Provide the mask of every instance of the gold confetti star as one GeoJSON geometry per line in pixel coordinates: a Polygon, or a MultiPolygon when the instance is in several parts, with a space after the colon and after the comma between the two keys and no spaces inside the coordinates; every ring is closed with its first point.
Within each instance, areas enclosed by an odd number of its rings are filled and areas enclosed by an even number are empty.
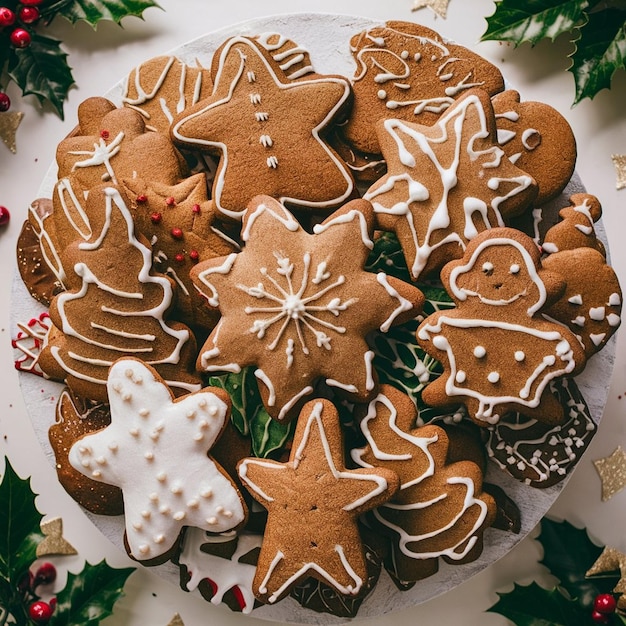
{"type": "Polygon", "coordinates": [[[609,456],[593,462],[602,482],[602,500],[607,501],[626,486],[626,454],[619,445],[614,452],[609,456]]]}
{"type": "Polygon", "coordinates": [[[626,555],[618,550],[607,546],[585,575],[587,577],[619,570],[620,574],[620,580],[612,591],[621,595],[618,599],[618,608],[622,610],[626,609],[626,597],[623,595],[626,591],[626,555]]]}
{"type": "Polygon", "coordinates": [[[618,190],[626,188],[626,155],[615,154],[611,156],[616,170],[617,179],[616,180],[616,187],[618,190]]]}
{"type": "Polygon", "coordinates": [[[168,624],[167,626],[184,626],[184,623],[181,617],[178,613],[176,613],[168,624]]]}
{"type": "Polygon", "coordinates": [[[45,537],[37,546],[35,555],[39,558],[54,555],[69,555],[78,554],[73,546],[63,538],[63,522],[60,517],[42,521],[40,525],[41,530],[45,537]]]}
{"type": "Polygon", "coordinates": [[[16,141],[16,133],[24,115],[24,112],[5,112],[0,114],[0,137],[2,140],[12,153],[16,153],[17,148],[16,141]]]}
{"type": "Polygon", "coordinates": [[[444,19],[446,19],[449,0],[414,0],[412,11],[416,11],[423,8],[428,7],[439,16],[444,19]]]}

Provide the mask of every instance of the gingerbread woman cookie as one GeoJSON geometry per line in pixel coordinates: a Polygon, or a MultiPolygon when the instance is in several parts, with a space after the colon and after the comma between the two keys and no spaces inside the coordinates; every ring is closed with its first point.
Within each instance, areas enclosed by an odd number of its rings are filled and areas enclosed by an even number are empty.
{"type": "Polygon", "coordinates": [[[574,376],[582,370],[586,361],[585,354],[576,336],[563,325],[543,318],[542,314],[563,292],[565,284],[559,275],[542,268],[539,250],[531,238],[519,231],[507,228],[497,228],[482,233],[470,242],[462,259],[450,262],[441,272],[442,282],[457,305],[455,310],[438,312],[425,319],[417,330],[418,343],[430,354],[442,362],[445,374],[427,386],[421,397],[428,403],[435,405],[453,405],[461,401],[467,406],[469,416],[478,424],[485,426],[496,423],[508,411],[517,411],[546,423],[557,423],[563,418],[563,407],[549,390],[550,381],[566,376],[574,376]]]}
{"type": "Polygon", "coordinates": [[[359,516],[389,499],[398,488],[398,477],[392,470],[374,467],[347,469],[345,465],[341,427],[336,409],[329,400],[317,399],[305,404],[299,417],[289,461],[285,463],[255,458],[244,459],[239,465],[239,475],[250,492],[268,511],[268,519],[253,584],[254,593],[261,602],[272,604],[278,601],[303,579],[310,576],[322,581],[344,596],[355,596],[360,593],[367,578],[367,569],[357,522],[359,516]]]}
{"type": "Polygon", "coordinates": [[[376,380],[372,362],[374,355],[365,341],[366,334],[377,328],[384,332],[393,325],[415,317],[423,302],[423,296],[417,288],[380,272],[376,274],[365,271],[364,266],[371,248],[374,223],[372,206],[364,200],[353,200],[314,228],[314,234],[307,233],[284,206],[268,196],[258,196],[250,202],[242,223],[242,252],[200,263],[192,269],[192,278],[211,306],[219,308],[222,317],[199,353],[197,368],[207,372],[239,372],[244,366],[255,365],[263,402],[270,415],[281,421],[290,421],[313,392],[317,383],[323,380],[339,394],[358,401],[368,400],[376,391],[376,380]]]}

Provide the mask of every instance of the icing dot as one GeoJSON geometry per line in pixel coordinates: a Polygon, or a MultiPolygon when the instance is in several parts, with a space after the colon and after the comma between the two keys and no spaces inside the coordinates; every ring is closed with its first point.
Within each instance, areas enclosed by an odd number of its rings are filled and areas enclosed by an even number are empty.
{"type": "Polygon", "coordinates": [[[510,273],[512,274],[516,274],[520,272],[520,266],[517,264],[512,264],[510,267],[510,273]]]}
{"type": "Polygon", "coordinates": [[[141,417],[148,417],[150,413],[148,409],[144,408],[141,408],[138,412],[141,417]]]}
{"type": "Polygon", "coordinates": [[[129,368],[125,370],[125,376],[128,378],[132,379],[133,377],[133,370],[130,368],[129,368]]]}
{"type": "Polygon", "coordinates": [[[173,519],[177,521],[182,521],[186,516],[185,512],[183,511],[179,511],[173,514],[173,519]]]}
{"type": "Polygon", "coordinates": [[[93,476],[91,477],[98,478],[102,476],[101,471],[97,470],[94,470],[91,475],[93,476]]]}
{"type": "Polygon", "coordinates": [[[215,517],[209,517],[211,518],[207,518],[206,521],[209,525],[213,525],[217,524],[217,518],[215,517]]]}
{"type": "Polygon", "coordinates": [[[116,452],[118,449],[118,445],[116,442],[112,442],[108,444],[108,449],[112,451],[112,452],[116,452]]]}
{"type": "Polygon", "coordinates": [[[206,399],[203,398],[199,400],[198,405],[199,407],[203,409],[207,406],[207,402],[206,399]]]}
{"type": "Polygon", "coordinates": [[[163,505],[159,508],[159,512],[164,515],[169,514],[171,510],[169,506],[165,505],[163,505]]]}
{"type": "Polygon", "coordinates": [[[207,499],[212,497],[213,495],[212,489],[209,487],[200,492],[201,497],[207,499]]]}
{"type": "Polygon", "coordinates": [[[170,207],[175,206],[176,202],[176,201],[174,197],[170,196],[171,197],[167,197],[165,201],[166,205],[170,207]]]}
{"type": "Polygon", "coordinates": [[[482,267],[482,271],[486,274],[489,274],[493,272],[494,268],[494,267],[492,263],[487,261],[488,262],[483,263],[482,267]]]}
{"type": "Polygon", "coordinates": [[[129,392],[125,392],[122,397],[123,401],[128,402],[132,399],[132,394],[129,392]]]}
{"type": "Polygon", "coordinates": [[[193,437],[194,441],[199,442],[203,440],[204,436],[205,435],[201,432],[197,432],[193,437]]]}
{"type": "Polygon", "coordinates": [[[415,62],[419,62],[421,59],[421,53],[418,52],[417,54],[416,52],[413,58],[414,58],[415,62]]]}
{"type": "Polygon", "coordinates": [[[162,471],[158,473],[156,477],[159,482],[165,482],[167,477],[166,478],[166,473],[163,471],[162,471]]]}
{"type": "Polygon", "coordinates": [[[147,554],[150,552],[150,548],[147,544],[143,544],[139,546],[139,552],[142,554],[147,554]]]}
{"type": "Polygon", "coordinates": [[[177,484],[171,487],[171,493],[175,495],[178,495],[182,494],[183,489],[182,488],[180,485],[177,484]]]}
{"type": "Polygon", "coordinates": [[[377,92],[377,95],[379,99],[383,100],[387,97],[387,93],[385,90],[381,89],[377,92]]]}
{"type": "Polygon", "coordinates": [[[132,526],[136,531],[141,531],[143,527],[143,524],[140,522],[134,522],[133,521],[132,526]]]}
{"type": "Polygon", "coordinates": [[[154,454],[152,453],[154,452],[148,451],[144,454],[144,458],[149,461],[152,461],[154,458],[154,454]]]}
{"type": "Polygon", "coordinates": [[[486,354],[486,350],[483,346],[479,345],[474,348],[474,349],[473,353],[476,358],[481,358],[485,357],[486,354]]]}
{"type": "Polygon", "coordinates": [[[223,512],[223,516],[227,518],[232,518],[233,514],[233,512],[229,510],[224,510],[223,512]]]}
{"type": "Polygon", "coordinates": [[[211,405],[208,412],[209,412],[210,415],[214,417],[215,416],[218,414],[218,407],[214,405],[211,405]]]}
{"type": "Polygon", "coordinates": [[[143,510],[141,513],[141,515],[145,520],[150,519],[151,515],[151,512],[147,510],[143,510]]]}
{"type": "Polygon", "coordinates": [[[157,502],[159,501],[159,497],[157,493],[156,492],[152,492],[149,496],[149,499],[153,502],[157,502]]]}
{"type": "Polygon", "coordinates": [[[401,58],[405,60],[409,57],[409,53],[410,54],[408,50],[403,50],[400,55],[401,58]]]}
{"type": "Polygon", "coordinates": [[[165,537],[163,534],[159,534],[154,537],[154,542],[157,544],[161,544],[165,541],[165,537]]]}
{"type": "Polygon", "coordinates": [[[117,393],[119,393],[121,390],[121,384],[116,382],[111,385],[112,389],[117,393]]]}
{"type": "Polygon", "coordinates": [[[129,429],[129,434],[134,437],[138,437],[139,435],[139,429],[135,427],[129,429]]]}
{"type": "Polygon", "coordinates": [[[466,374],[464,371],[460,370],[456,373],[455,379],[457,383],[464,383],[466,380],[466,374]]]}
{"type": "Polygon", "coordinates": [[[447,342],[446,338],[440,335],[433,337],[433,344],[436,348],[444,350],[447,348],[447,342]]]}
{"type": "Polygon", "coordinates": [[[195,498],[190,500],[189,500],[187,504],[188,507],[193,509],[198,508],[199,504],[199,500],[195,498]]]}
{"type": "Polygon", "coordinates": [[[188,419],[192,419],[194,418],[196,413],[195,412],[194,410],[188,410],[186,414],[186,416],[188,419]]]}
{"type": "Polygon", "coordinates": [[[224,511],[224,507],[220,505],[216,508],[216,512],[219,514],[223,513],[224,511]]]}
{"type": "Polygon", "coordinates": [[[96,459],[96,463],[100,465],[106,465],[107,463],[107,461],[105,457],[101,456],[97,458],[96,459]]]}
{"type": "Polygon", "coordinates": [[[521,362],[524,361],[526,356],[524,352],[520,350],[515,352],[514,357],[517,362],[521,362]]]}
{"type": "Polygon", "coordinates": [[[500,376],[498,372],[493,371],[488,374],[487,378],[489,382],[493,384],[497,383],[500,379],[500,376]]]}
{"type": "Polygon", "coordinates": [[[91,462],[88,460],[86,459],[81,461],[81,465],[86,468],[88,468],[91,466],[91,462]]]}

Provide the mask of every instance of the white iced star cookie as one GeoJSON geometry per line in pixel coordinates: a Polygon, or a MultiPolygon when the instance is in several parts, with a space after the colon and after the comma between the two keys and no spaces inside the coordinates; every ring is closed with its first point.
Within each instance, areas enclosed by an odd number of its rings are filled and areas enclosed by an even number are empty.
{"type": "Polygon", "coordinates": [[[206,388],[175,400],[170,390],[154,369],[134,358],[121,358],[111,367],[107,383],[111,412],[111,424],[103,430],[78,440],[70,449],[69,460],[73,467],[95,480],[119,486],[123,491],[127,549],[132,557],[144,561],[164,560],[176,542],[183,526],[192,526],[215,532],[223,532],[239,526],[245,521],[247,513],[240,493],[221,467],[208,456],[208,452],[219,437],[228,420],[230,406],[226,394],[215,388],[206,388]]]}

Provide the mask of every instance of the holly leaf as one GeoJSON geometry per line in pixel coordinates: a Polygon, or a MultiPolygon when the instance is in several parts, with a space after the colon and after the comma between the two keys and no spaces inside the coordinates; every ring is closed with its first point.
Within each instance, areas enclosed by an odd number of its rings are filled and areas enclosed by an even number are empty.
{"type": "Polygon", "coordinates": [[[586,16],[585,10],[589,7],[589,0],[502,0],[496,4],[495,12],[487,18],[487,28],[480,40],[492,40],[509,41],[517,45],[527,41],[533,45],[542,39],[547,38],[553,40],[560,35],[584,23],[586,16]]]}
{"type": "Polygon", "coordinates": [[[250,421],[250,431],[252,442],[252,451],[255,456],[263,458],[278,456],[283,449],[288,440],[291,439],[296,422],[294,421],[288,424],[282,424],[272,418],[261,403],[250,421]]]}
{"type": "Polygon", "coordinates": [[[580,36],[576,41],[576,49],[572,56],[572,66],[568,69],[574,76],[576,91],[574,105],[585,98],[593,98],[601,89],[610,88],[611,79],[616,70],[626,68],[626,9],[610,8],[604,10],[590,13],[588,21],[580,31],[580,36]]]}
{"type": "Polygon", "coordinates": [[[21,479],[16,473],[6,458],[5,471],[0,487],[0,501],[2,505],[0,509],[0,576],[13,584],[17,584],[25,572],[36,558],[36,546],[44,538],[40,526],[42,515],[35,506],[35,495],[30,486],[30,479],[21,479]]]}
{"type": "Polygon", "coordinates": [[[611,592],[619,580],[619,576],[607,576],[586,578],[585,575],[604,550],[591,541],[585,529],[579,529],[566,522],[557,522],[546,518],[541,521],[541,532],[538,538],[544,549],[544,556],[541,562],[559,579],[560,585],[578,605],[590,612],[595,598],[598,594],[611,592]]]}
{"type": "Polygon", "coordinates": [[[123,594],[123,588],[128,577],[133,572],[135,568],[112,568],[104,560],[94,565],[86,563],[84,569],[77,574],[69,573],[65,587],[57,595],[57,606],[48,626],[72,626],[78,624],[82,626],[97,626],[103,619],[111,614],[114,605],[123,594]]]}
{"type": "Polygon", "coordinates": [[[158,4],[151,0],[57,0],[44,9],[41,14],[49,19],[59,14],[74,24],[80,21],[84,21],[95,27],[99,21],[104,20],[114,21],[119,24],[124,17],[130,16],[143,17],[143,13],[147,8],[154,7],[160,8],[158,4]]]}
{"type": "Polygon", "coordinates": [[[67,55],[60,47],[59,41],[33,32],[31,44],[27,47],[16,50],[13,61],[9,66],[9,74],[11,78],[21,89],[23,95],[35,95],[42,101],[49,101],[59,116],[63,120],[63,103],[67,97],[68,92],[74,81],[70,68],[67,63],[67,55]]]}
{"type": "Polygon", "coordinates": [[[517,626],[572,626],[576,624],[585,624],[590,621],[589,611],[584,609],[579,605],[567,599],[557,589],[546,590],[534,582],[527,586],[515,584],[513,591],[506,593],[498,593],[499,601],[486,611],[500,614],[512,621],[517,626]]]}

